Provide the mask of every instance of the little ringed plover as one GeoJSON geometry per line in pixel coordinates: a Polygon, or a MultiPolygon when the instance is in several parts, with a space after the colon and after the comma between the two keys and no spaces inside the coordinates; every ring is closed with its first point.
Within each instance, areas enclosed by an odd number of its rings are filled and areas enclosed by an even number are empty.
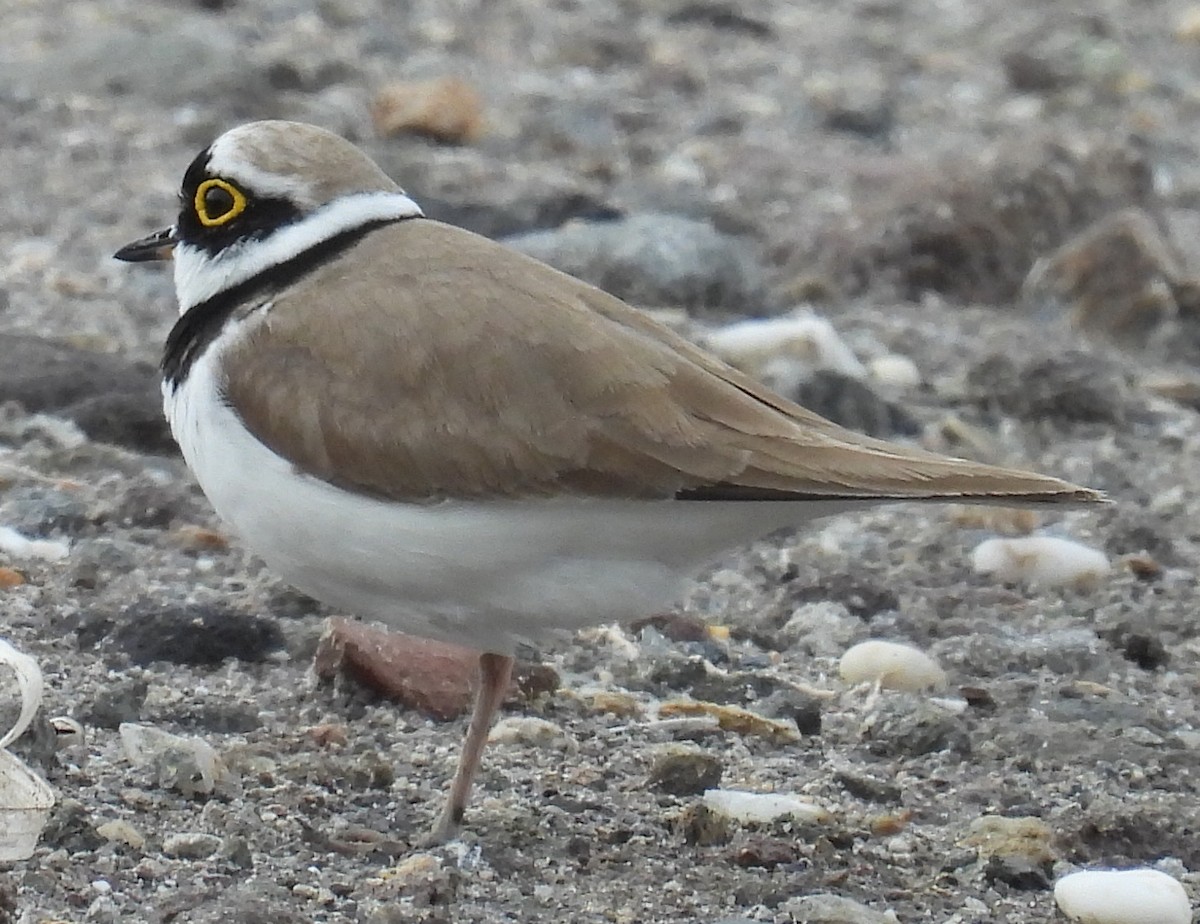
{"type": "Polygon", "coordinates": [[[172,259],[179,312],[162,360],[165,413],[188,464],[217,512],[279,576],[322,602],[404,631],[481,650],[482,682],[453,783],[433,836],[450,837],[460,824],[493,716],[508,686],[515,642],[547,631],[633,618],[670,605],[690,575],[725,550],[785,526],[883,501],[979,501],[1016,505],[1096,502],[1101,494],[1051,477],[948,457],[852,433],[777,395],[611,295],[482,237],[432,220],[361,151],[335,134],[304,124],[268,120],[235,127],[203,151],[185,171],[176,224],[122,248],[115,257],[129,261],[172,259]]]}

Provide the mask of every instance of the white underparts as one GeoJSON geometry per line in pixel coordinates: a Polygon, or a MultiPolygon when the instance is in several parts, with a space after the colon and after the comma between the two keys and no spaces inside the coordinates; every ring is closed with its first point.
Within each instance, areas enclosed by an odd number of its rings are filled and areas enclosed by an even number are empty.
{"type": "Polygon", "coordinates": [[[304,217],[265,236],[235,243],[214,255],[202,248],[182,242],[174,250],[174,281],[181,314],[215,295],[294,257],[342,232],[354,229],[374,221],[417,217],[423,214],[415,202],[401,192],[360,193],[342,197],[304,217]]]}
{"type": "Polygon", "coordinates": [[[537,636],[555,628],[570,628],[651,615],[675,601],[689,575],[725,550],[781,527],[849,509],[854,502],[655,502],[580,498],[443,502],[431,504],[392,503],[357,495],[300,472],[254,437],[220,395],[219,362],[247,321],[227,327],[173,393],[165,392],[165,410],[187,462],[218,513],[276,573],[301,590],[349,614],[380,620],[399,630],[502,653],[510,652],[518,638],[537,636]]]}

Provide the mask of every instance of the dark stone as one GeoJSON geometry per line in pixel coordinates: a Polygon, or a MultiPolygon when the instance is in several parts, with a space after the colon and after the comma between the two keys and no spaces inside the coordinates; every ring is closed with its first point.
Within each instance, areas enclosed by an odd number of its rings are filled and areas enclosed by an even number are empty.
{"type": "Polygon", "coordinates": [[[734,310],[743,313],[763,304],[766,298],[764,271],[748,241],[718,231],[710,222],[666,213],[643,213],[614,221],[592,222],[574,221],[551,231],[539,231],[505,238],[506,244],[637,305],[734,310]]]}
{"type": "Polygon", "coordinates": [[[733,852],[733,861],[738,867],[774,869],[779,866],[796,862],[798,855],[795,845],[789,841],[762,835],[752,835],[733,852]]]}
{"type": "Polygon", "coordinates": [[[123,445],[143,452],[164,453],[176,451],[164,418],[157,371],[151,364],[132,362],[122,357],[79,349],[70,345],[30,335],[0,334],[0,401],[15,400],[31,412],[44,412],[72,419],[91,439],[123,445]]]}
{"type": "Polygon", "coordinates": [[[868,749],[874,755],[884,757],[914,757],[945,750],[965,757],[971,753],[971,741],[961,718],[914,696],[897,695],[879,703],[877,717],[870,727],[868,749]]]}
{"type": "Polygon", "coordinates": [[[149,684],[148,680],[140,678],[127,678],[118,680],[99,690],[89,709],[83,713],[83,720],[89,725],[102,728],[115,729],[124,722],[138,722],[148,692],[149,684]]]}
{"type": "Polygon", "coordinates": [[[1138,633],[1132,633],[1125,638],[1122,648],[1122,654],[1126,659],[1135,663],[1144,670],[1152,670],[1166,665],[1171,658],[1161,640],[1154,636],[1138,633]]]}
{"type": "Polygon", "coordinates": [[[1134,663],[1144,670],[1153,670],[1166,665],[1170,659],[1169,653],[1160,638],[1144,624],[1139,625],[1124,620],[1112,627],[1100,630],[1099,635],[1119,650],[1125,659],[1134,663]]]}
{"type": "Polygon", "coordinates": [[[666,22],[673,25],[686,25],[697,24],[707,26],[715,30],[738,33],[757,39],[766,40],[774,37],[774,30],[770,24],[747,15],[734,4],[715,2],[686,2],[668,15],[666,22]]]}
{"type": "Polygon", "coordinates": [[[988,858],[983,870],[986,881],[990,884],[1003,883],[1019,891],[1047,891],[1050,887],[1050,873],[1049,864],[1038,864],[1026,857],[1014,855],[994,855],[988,858]]]}
{"type": "Polygon", "coordinates": [[[191,705],[186,710],[177,712],[171,711],[156,717],[158,721],[175,725],[184,730],[195,732],[207,732],[219,734],[246,734],[257,730],[263,725],[257,709],[235,703],[205,702],[198,705],[191,705]]]}
{"type": "Polygon", "coordinates": [[[555,693],[562,686],[561,677],[555,668],[549,664],[539,661],[535,663],[519,658],[513,669],[513,679],[522,697],[527,701],[555,693]]]}
{"type": "Polygon", "coordinates": [[[86,805],[78,800],[69,797],[63,799],[55,805],[51,812],[41,836],[41,843],[57,848],[62,848],[72,852],[96,850],[104,844],[105,840],[97,831],[86,805]]]}
{"type": "Polygon", "coordinates": [[[1128,374],[1115,363],[1082,351],[1069,351],[1065,353],[1029,358],[1002,353],[994,354],[970,370],[967,379],[968,389],[973,399],[980,405],[1023,420],[1050,420],[1069,422],[1118,424],[1124,421],[1130,409],[1128,374]]]}
{"type": "Polygon", "coordinates": [[[822,730],[822,713],[823,701],[817,697],[784,686],[757,703],[755,709],[765,717],[792,721],[801,735],[812,737],[820,735],[822,730]]]}
{"type": "Polygon", "coordinates": [[[729,842],[732,830],[732,824],[728,818],[712,810],[702,802],[697,802],[686,807],[675,820],[675,828],[687,844],[702,847],[723,845],[729,842]]]}
{"type": "Polygon", "coordinates": [[[889,781],[851,773],[846,771],[839,771],[834,774],[834,780],[853,796],[864,800],[878,803],[895,804],[901,803],[902,795],[901,788],[896,784],[889,781]]]}
{"type": "Polygon", "coordinates": [[[799,385],[791,397],[801,405],[828,419],[857,432],[876,437],[915,436],[922,432],[919,423],[902,407],[877,395],[866,383],[832,370],[818,370],[808,379],[799,385]]]}
{"type": "Polygon", "coordinates": [[[649,779],[652,786],[659,791],[674,795],[698,795],[709,789],[719,786],[723,771],[722,763],[717,757],[687,746],[673,746],[657,757],[650,771],[649,779]]]}
{"type": "Polygon", "coordinates": [[[126,654],[134,664],[143,665],[158,661],[201,666],[217,666],[228,658],[251,662],[262,661],[272,652],[283,648],[285,639],[276,621],[212,605],[158,605],[150,601],[140,601],[133,604],[113,620],[114,627],[108,637],[109,643],[126,654]]]}
{"type": "Polygon", "coordinates": [[[816,584],[788,587],[788,603],[793,604],[828,601],[840,603],[853,615],[867,621],[879,613],[894,611],[899,608],[899,598],[895,591],[885,586],[875,584],[858,576],[844,573],[825,576],[816,584]]]}
{"type": "Polygon", "coordinates": [[[672,658],[653,665],[646,676],[646,680],[653,687],[664,687],[669,690],[680,691],[689,691],[695,685],[704,681],[708,676],[708,671],[701,657],[685,659],[672,658]]]}

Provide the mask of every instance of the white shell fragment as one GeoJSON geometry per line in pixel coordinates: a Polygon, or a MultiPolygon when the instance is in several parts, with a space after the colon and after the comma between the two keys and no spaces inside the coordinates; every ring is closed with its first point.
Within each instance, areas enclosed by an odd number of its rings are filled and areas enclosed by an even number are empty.
{"type": "Polygon", "coordinates": [[[0,862],[28,859],[32,854],[54,803],[54,794],[48,784],[21,760],[2,749],[20,736],[29,725],[41,703],[43,692],[43,677],[37,662],[32,658],[18,651],[6,640],[0,639],[0,661],[16,674],[21,701],[21,709],[15,725],[0,738],[0,862]]]}
{"type": "Polygon", "coordinates": [[[1054,896],[1059,908],[1070,918],[1083,924],[1191,924],[1192,913],[1185,889],[1176,879],[1160,871],[1144,868],[1127,870],[1085,870],[1069,874],[1055,883],[1054,896]]]}
{"type": "Polygon", "coordinates": [[[921,384],[922,376],[916,364],[908,357],[897,354],[887,354],[873,359],[866,365],[872,379],[886,386],[899,389],[915,388],[921,384]]]}
{"type": "Polygon", "coordinates": [[[1111,571],[1111,564],[1103,552],[1068,539],[1050,536],[1028,536],[1012,538],[995,538],[984,541],[972,552],[972,564],[975,572],[992,575],[1004,583],[1023,583],[1046,586],[1060,586],[1077,584],[1093,580],[1111,571]]]}
{"type": "Polygon", "coordinates": [[[912,692],[943,688],[947,682],[944,670],[926,653],[910,645],[882,640],[868,640],[853,646],[842,655],[839,664],[839,674],[847,684],[878,683],[882,688],[912,692]]]}
{"type": "Polygon", "coordinates": [[[50,561],[63,560],[69,553],[69,544],[63,541],[30,539],[10,527],[0,526],[0,551],[16,558],[34,558],[50,561]]]}
{"type": "Polygon", "coordinates": [[[131,723],[121,723],[118,729],[127,758],[135,765],[154,768],[159,785],[174,789],[186,795],[209,795],[229,774],[223,762],[211,745],[199,738],[178,736],[154,727],[131,723]]]}
{"type": "Polygon", "coordinates": [[[830,814],[826,809],[792,795],[782,794],[767,794],[728,789],[709,789],[704,792],[703,802],[710,810],[740,823],[757,824],[767,823],[786,818],[797,820],[823,823],[830,820],[830,814]]]}
{"type": "Polygon", "coordinates": [[[866,378],[866,369],[828,321],[809,312],[803,312],[790,316],[742,321],[710,332],[703,338],[704,345],[722,359],[752,375],[759,375],[773,359],[786,359],[797,362],[810,371],[829,369],[857,379],[866,378]]]}

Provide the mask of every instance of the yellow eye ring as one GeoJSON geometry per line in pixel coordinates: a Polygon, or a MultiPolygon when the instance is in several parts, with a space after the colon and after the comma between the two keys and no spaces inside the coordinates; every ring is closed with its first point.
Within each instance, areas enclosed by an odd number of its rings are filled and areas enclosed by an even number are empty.
{"type": "Polygon", "coordinates": [[[214,227],[226,224],[242,213],[247,205],[247,200],[243,193],[227,181],[217,178],[211,178],[202,182],[197,188],[193,203],[196,216],[204,227],[214,227]],[[219,205],[225,209],[217,214],[211,214],[210,206],[219,205]],[[217,196],[212,196],[214,191],[219,191],[217,196]]]}

